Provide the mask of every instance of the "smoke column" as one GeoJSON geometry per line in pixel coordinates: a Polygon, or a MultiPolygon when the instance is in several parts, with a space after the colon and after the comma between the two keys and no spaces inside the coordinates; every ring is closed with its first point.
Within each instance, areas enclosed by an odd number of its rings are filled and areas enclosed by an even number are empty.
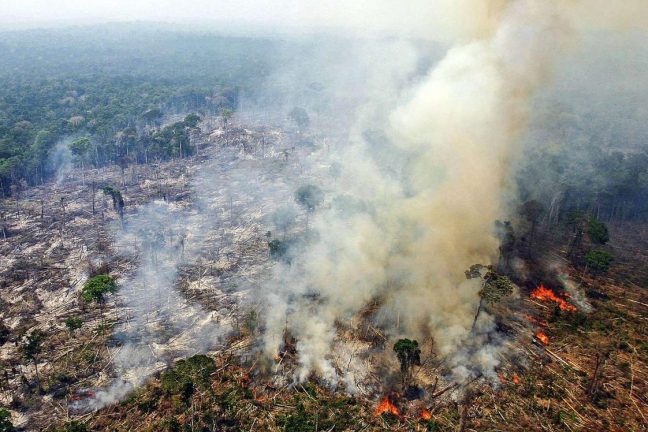
{"type": "Polygon", "coordinates": [[[286,328],[296,337],[300,366],[295,379],[304,380],[313,371],[335,386],[340,380],[328,357],[337,340],[335,323],[351,318],[373,299],[382,298],[381,324],[391,336],[433,337],[438,354],[446,357],[458,380],[479,374],[492,375],[497,362],[497,347],[485,345],[486,336],[494,330],[493,318],[483,313],[474,332],[469,331],[479,302],[479,281],[466,279],[463,271],[473,264],[495,262],[498,244],[493,233],[493,222],[505,215],[505,196],[511,192],[509,182],[511,163],[518,155],[518,145],[528,120],[531,96],[550,76],[552,61],[568,41],[570,32],[557,1],[518,0],[514,1],[471,2],[478,11],[484,11],[483,18],[446,55],[411,92],[411,96],[393,111],[384,131],[401,166],[389,166],[375,157],[376,149],[362,136],[363,124],[351,136],[349,149],[342,154],[343,170],[338,189],[357,205],[353,211],[332,204],[313,219],[312,229],[319,234],[319,240],[310,244],[292,265],[278,267],[274,282],[264,289],[272,306],[267,316],[266,352],[275,356],[286,328]]]}

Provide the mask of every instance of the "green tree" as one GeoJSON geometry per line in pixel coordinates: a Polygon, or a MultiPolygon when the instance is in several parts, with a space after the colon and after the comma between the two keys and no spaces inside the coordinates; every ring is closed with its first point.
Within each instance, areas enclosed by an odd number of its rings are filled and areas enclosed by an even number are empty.
{"type": "Polygon", "coordinates": [[[320,205],[324,198],[324,192],[318,187],[309,183],[309,185],[303,185],[296,190],[294,198],[296,202],[306,210],[306,226],[308,229],[309,215],[314,212],[316,208],[320,205]]]}
{"type": "Polygon", "coordinates": [[[91,141],[88,137],[83,137],[73,141],[69,146],[69,147],[75,157],[76,156],[80,163],[82,171],[84,168],[84,164],[86,160],[88,154],[92,146],[91,141]]]}
{"type": "Polygon", "coordinates": [[[400,363],[400,368],[403,387],[407,387],[411,382],[413,370],[413,366],[421,366],[419,343],[415,340],[406,339],[400,339],[393,345],[393,351],[395,352],[400,363]]]}
{"type": "Polygon", "coordinates": [[[187,127],[196,128],[199,122],[200,122],[201,118],[200,116],[194,113],[191,113],[184,118],[184,122],[187,127]]]}
{"type": "Polygon", "coordinates": [[[158,125],[163,115],[162,111],[158,108],[153,108],[146,110],[141,116],[144,120],[146,122],[150,124],[158,125]]]}
{"type": "Polygon", "coordinates": [[[110,186],[107,186],[103,188],[104,195],[108,195],[112,198],[113,208],[118,212],[119,216],[123,219],[123,213],[125,205],[123,197],[119,190],[110,186]]]}
{"type": "Polygon", "coordinates": [[[105,303],[105,298],[106,294],[117,292],[118,288],[116,283],[111,276],[103,274],[104,275],[97,275],[88,280],[83,286],[81,294],[82,299],[87,302],[94,302],[98,304],[102,304],[105,303]]]}
{"type": "Polygon", "coordinates": [[[17,430],[16,429],[11,421],[11,414],[8,410],[1,408],[0,409],[0,432],[14,432],[17,430]]]}
{"type": "Polygon", "coordinates": [[[567,223],[568,227],[572,229],[574,236],[571,241],[568,250],[567,257],[572,259],[581,248],[582,243],[585,229],[585,224],[587,219],[585,213],[581,210],[575,210],[568,213],[567,223]]]}
{"type": "Polygon", "coordinates": [[[599,274],[606,273],[609,269],[614,259],[613,255],[605,251],[601,250],[592,250],[585,255],[585,260],[587,267],[591,272],[595,274],[599,274]]]}
{"type": "Polygon", "coordinates": [[[24,338],[21,348],[23,356],[28,360],[34,362],[37,384],[40,393],[42,391],[38,367],[39,358],[42,351],[42,345],[46,337],[45,333],[38,329],[35,330],[24,338]]]}
{"type": "Polygon", "coordinates": [[[1,346],[6,343],[9,339],[11,335],[11,331],[1,320],[0,322],[0,346],[1,346]]]}
{"type": "Polygon", "coordinates": [[[70,317],[65,320],[65,325],[71,335],[73,335],[74,331],[81,328],[83,324],[83,320],[81,318],[77,317],[70,317]]]}
{"type": "Polygon", "coordinates": [[[491,266],[485,266],[480,264],[476,264],[471,266],[469,270],[465,271],[467,279],[482,278],[482,287],[479,292],[480,300],[476,314],[474,318],[472,328],[474,329],[480,314],[485,304],[494,304],[500,301],[505,297],[513,293],[514,286],[508,277],[499,274],[494,271],[491,266]]]}
{"type": "Polygon", "coordinates": [[[183,360],[178,361],[173,368],[166,371],[161,375],[160,380],[162,388],[167,394],[181,394],[186,403],[197,388],[207,388],[211,380],[211,375],[215,369],[215,365],[213,359],[205,355],[196,355],[183,360]]]}
{"type": "Polygon", "coordinates": [[[591,241],[597,244],[602,245],[606,244],[609,240],[609,232],[607,226],[603,223],[592,217],[589,221],[588,228],[588,235],[591,241]]]}

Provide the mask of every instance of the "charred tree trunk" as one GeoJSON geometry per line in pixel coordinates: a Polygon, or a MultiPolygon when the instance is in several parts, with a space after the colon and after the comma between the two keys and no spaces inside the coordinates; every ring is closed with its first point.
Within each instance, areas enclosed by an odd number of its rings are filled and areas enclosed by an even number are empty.
{"type": "Polygon", "coordinates": [[[92,185],[92,214],[95,215],[96,211],[95,202],[96,184],[93,180],[92,185]]]}

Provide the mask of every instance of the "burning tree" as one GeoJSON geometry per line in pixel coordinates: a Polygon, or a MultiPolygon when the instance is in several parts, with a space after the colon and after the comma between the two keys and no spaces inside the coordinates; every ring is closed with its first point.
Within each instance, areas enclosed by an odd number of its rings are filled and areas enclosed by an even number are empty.
{"type": "Polygon", "coordinates": [[[399,339],[394,345],[393,349],[399,359],[402,382],[404,388],[408,387],[412,379],[413,366],[420,366],[421,364],[419,344],[416,340],[404,339],[399,339]]]}

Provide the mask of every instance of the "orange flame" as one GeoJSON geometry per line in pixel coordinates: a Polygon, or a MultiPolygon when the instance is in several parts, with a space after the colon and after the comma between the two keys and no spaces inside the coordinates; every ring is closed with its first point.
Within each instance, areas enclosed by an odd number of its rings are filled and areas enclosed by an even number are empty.
{"type": "Polygon", "coordinates": [[[566,311],[572,312],[577,310],[575,306],[572,305],[554,293],[551,289],[547,288],[541,283],[531,294],[531,298],[532,298],[544,301],[551,301],[557,303],[560,309],[566,311]]]}
{"type": "Polygon", "coordinates": [[[381,402],[375,409],[375,416],[379,416],[385,413],[390,413],[396,416],[400,416],[399,410],[393,402],[391,401],[389,396],[385,396],[385,397],[381,402]]]}
{"type": "Polygon", "coordinates": [[[549,338],[545,333],[541,331],[537,331],[535,334],[535,337],[541,342],[545,345],[548,345],[549,343],[549,338]]]}
{"type": "Polygon", "coordinates": [[[424,408],[421,413],[419,417],[423,420],[428,421],[432,419],[432,415],[430,411],[429,410],[424,408]]]}

